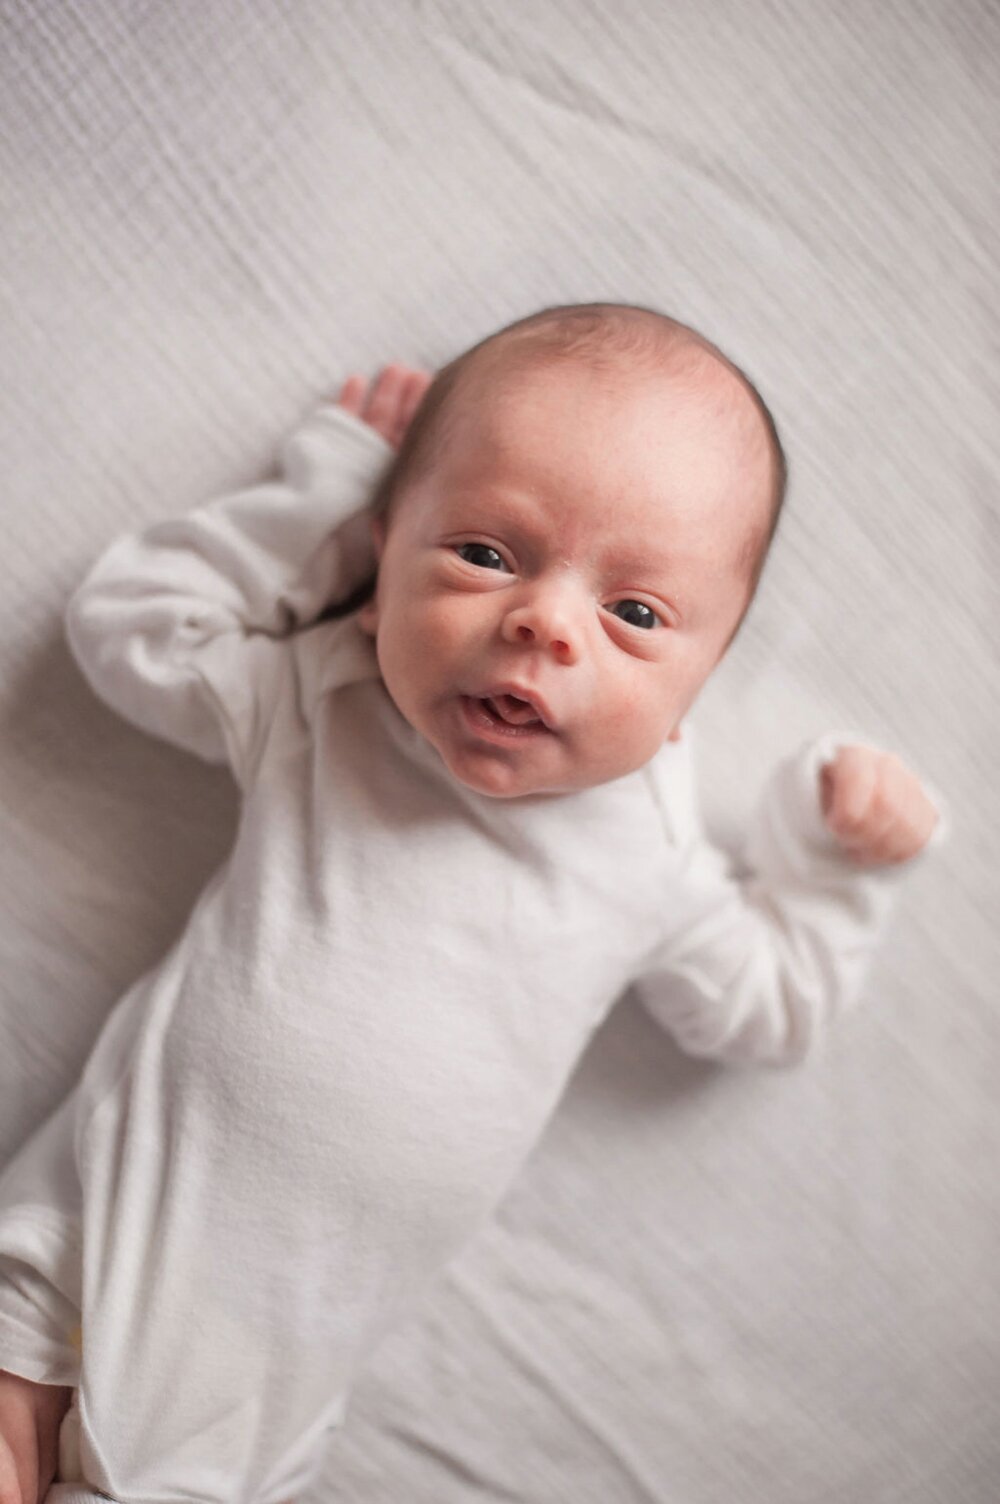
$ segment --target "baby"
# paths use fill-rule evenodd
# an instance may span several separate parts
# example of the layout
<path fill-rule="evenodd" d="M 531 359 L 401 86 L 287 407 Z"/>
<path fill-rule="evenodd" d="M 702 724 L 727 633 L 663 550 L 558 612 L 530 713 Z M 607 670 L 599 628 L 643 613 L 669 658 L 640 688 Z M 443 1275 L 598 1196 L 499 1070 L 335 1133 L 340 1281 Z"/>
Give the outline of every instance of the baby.
<path fill-rule="evenodd" d="M 104 1495 L 128 1504 L 277 1504 L 310 1485 L 361 1364 L 495 1206 L 542 1131 L 590 1035 L 628 985 L 688 1052 L 740 1063 L 800 1060 L 831 1016 L 854 1001 L 896 891 L 918 852 L 942 839 L 945 815 L 897 757 L 832 733 L 797 750 L 768 779 L 745 849 L 751 876 L 737 882 L 696 819 L 688 712 L 734 636 L 753 597 L 783 501 L 785 463 L 770 413 L 745 375 L 695 331 L 652 311 L 613 304 L 548 309 L 487 338 L 435 377 L 390 366 L 372 386 L 355 376 L 285 444 L 281 477 L 118 540 L 100 557 L 68 606 L 68 640 L 95 691 L 138 726 L 231 769 L 243 795 L 236 844 L 163 961 L 136 981 L 109 1016 L 77 1085 L 0 1177 L 0 1504 L 37 1504 L 57 1477 L 66 1497 Z"/>

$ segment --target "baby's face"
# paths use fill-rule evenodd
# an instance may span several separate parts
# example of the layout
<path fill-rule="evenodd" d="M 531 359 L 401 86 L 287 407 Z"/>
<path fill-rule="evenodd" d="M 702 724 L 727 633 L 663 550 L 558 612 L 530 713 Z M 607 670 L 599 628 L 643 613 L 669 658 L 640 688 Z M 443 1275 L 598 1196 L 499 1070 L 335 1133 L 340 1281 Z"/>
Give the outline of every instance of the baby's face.
<path fill-rule="evenodd" d="M 454 776 L 481 794 L 504 798 L 579 790 L 625 775 L 646 763 L 675 731 L 720 657 L 748 597 L 747 569 L 736 558 L 752 524 L 766 519 L 769 464 L 760 422 L 734 377 L 717 366 L 702 377 L 615 377 L 565 363 L 492 383 L 474 379 L 434 465 L 398 498 L 387 536 L 380 519 L 374 526 L 380 562 L 376 596 L 358 620 L 373 635 L 384 684 L 400 712 L 437 750 Z M 547 724 L 523 724 L 539 712 Z"/>

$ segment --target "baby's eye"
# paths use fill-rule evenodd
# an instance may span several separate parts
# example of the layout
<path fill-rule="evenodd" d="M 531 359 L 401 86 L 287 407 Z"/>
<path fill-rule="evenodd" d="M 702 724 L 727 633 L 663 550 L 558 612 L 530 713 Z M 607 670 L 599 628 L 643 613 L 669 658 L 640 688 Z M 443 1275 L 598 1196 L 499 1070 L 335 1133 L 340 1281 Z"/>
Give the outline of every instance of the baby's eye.
<path fill-rule="evenodd" d="M 497 550 L 490 546 L 474 542 L 456 545 L 456 552 L 463 557 L 463 550 L 470 550 L 491 555 L 503 566 L 504 562 Z M 477 566 L 487 568 L 494 568 L 494 565 L 477 558 L 473 558 L 465 560 Z"/>
<path fill-rule="evenodd" d="M 660 619 L 654 611 L 644 603 L 633 599 L 627 599 L 616 603 L 615 607 L 610 608 L 617 614 L 622 614 L 617 611 L 618 606 L 627 608 L 635 614 L 634 618 L 626 618 L 623 614 L 620 619 L 627 620 L 627 624 L 647 629 L 652 629 Z"/>

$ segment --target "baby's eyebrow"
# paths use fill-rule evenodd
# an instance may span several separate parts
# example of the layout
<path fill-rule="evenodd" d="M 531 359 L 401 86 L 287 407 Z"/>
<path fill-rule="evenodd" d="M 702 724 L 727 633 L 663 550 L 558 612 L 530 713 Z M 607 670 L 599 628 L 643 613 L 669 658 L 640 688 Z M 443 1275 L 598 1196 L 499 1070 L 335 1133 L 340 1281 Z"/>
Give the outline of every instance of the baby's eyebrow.
<path fill-rule="evenodd" d="M 609 566 L 629 572 L 635 571 L 654 572 L 665 575 L 669 572 L 671 562 L 668 556 L 648 549 L 635 550 L 635 544 L 630 544 L 627 551 L 617 552 L 610 546 L 605 554 L 605 560 Z"/>

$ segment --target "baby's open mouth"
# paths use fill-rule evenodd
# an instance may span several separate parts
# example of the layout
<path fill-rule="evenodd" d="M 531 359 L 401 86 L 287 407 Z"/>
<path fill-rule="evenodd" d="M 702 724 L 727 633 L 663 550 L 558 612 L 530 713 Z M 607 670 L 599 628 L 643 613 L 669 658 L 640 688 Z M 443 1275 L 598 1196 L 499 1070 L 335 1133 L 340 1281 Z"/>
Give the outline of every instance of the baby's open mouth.
<path fill-rule="evenodd" d="M 466 718 L 473 729 L 497 734 L 507 739 L 528 738 L 553 734 L 528 702 L 507 693 L 489 697 L 461 696 Z"/>
<path fill-rule="evenodd" d="M 493 714 L 509 724 L 519 725 L 540 724 L 540 719 L 528 702 L 513 695 L 505 694 L 495 697 L 487 697 L 482 701 Z"/>

